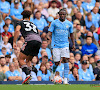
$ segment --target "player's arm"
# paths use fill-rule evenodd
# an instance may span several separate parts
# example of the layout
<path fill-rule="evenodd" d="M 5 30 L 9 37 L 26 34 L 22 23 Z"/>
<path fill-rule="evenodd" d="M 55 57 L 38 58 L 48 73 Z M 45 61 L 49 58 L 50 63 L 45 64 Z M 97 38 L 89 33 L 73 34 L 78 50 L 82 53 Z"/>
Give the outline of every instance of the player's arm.
<path fill-rule="evenodd" d="M 70 34 L 70 35 L 73 45 L 72 49 L 73 48 L 74 51 L 75 49 L 75 43 L 73 33 Z"/>
<path fill-rule="evenodd" d="M 52 32 L 49 31 L 47 34 L 47 39 L 50 40 L 51 40 Z"/>
<path fill-rule="evenodd" d="M 16 45 L 17 38 L 19 37 L 21 26 L 19 24 L 17 27 L 16 25 L 16 30 L 15 30 L 13 43 L 13 47 L 15 50 L 17 46 Z"/>

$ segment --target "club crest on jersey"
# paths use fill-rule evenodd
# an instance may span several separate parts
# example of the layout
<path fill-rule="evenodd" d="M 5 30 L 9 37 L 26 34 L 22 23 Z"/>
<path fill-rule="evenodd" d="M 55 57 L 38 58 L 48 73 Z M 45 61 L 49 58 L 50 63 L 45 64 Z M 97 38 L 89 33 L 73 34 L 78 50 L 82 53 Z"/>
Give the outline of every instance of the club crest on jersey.
<path fill-rule="evenodd" d="M 67 26 L 66 24 L 66 28 L 69 28 L 68 24 Z"/>

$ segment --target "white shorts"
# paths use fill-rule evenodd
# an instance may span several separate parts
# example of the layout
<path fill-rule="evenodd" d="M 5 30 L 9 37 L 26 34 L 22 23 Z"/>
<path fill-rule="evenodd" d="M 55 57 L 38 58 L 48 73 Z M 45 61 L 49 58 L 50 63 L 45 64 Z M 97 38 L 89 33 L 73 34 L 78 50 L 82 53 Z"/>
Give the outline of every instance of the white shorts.
<path fill-rule="evenodd" d="M 53 58 L 54 62 L 57 62 L 61 60 L 61 57 L 71 58 L 70 57 L 69 47 L 64 47 L 66 48 L 53 48 Z"/>

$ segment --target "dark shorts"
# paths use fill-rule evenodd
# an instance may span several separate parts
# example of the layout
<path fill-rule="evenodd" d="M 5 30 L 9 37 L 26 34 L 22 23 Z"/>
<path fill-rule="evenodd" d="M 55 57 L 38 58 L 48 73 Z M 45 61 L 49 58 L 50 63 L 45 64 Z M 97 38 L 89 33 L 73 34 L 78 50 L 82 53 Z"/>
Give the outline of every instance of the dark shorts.
<path fill-rule="evenodd" d="M 30 41 L 29 41 L 24 44 L 21 50 L 22 53 L 28 56 L 28 55 L 33 56 L 37 56 L 39 52 L 39 50 L 41 46 L 41 42 L 34 40 Z"/>

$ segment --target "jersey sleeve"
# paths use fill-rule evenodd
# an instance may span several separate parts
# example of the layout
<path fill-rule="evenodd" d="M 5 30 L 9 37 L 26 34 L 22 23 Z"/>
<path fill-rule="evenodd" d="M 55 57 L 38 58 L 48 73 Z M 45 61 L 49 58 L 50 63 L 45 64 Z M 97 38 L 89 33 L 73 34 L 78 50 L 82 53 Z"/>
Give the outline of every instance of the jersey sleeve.
<path fill-rule="evenodd" d="M 54 20 L 51 24 L 51 25 L 48 30 L 48 31 L 53 32 L 54 30 L 54 24 L 55 26 L 54 22 Z"/>

